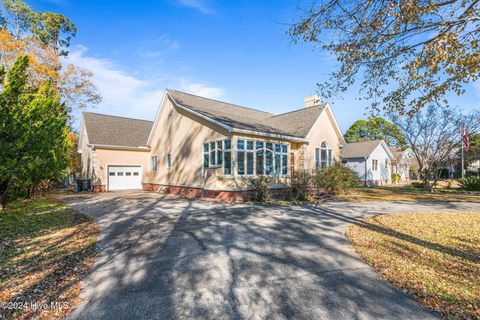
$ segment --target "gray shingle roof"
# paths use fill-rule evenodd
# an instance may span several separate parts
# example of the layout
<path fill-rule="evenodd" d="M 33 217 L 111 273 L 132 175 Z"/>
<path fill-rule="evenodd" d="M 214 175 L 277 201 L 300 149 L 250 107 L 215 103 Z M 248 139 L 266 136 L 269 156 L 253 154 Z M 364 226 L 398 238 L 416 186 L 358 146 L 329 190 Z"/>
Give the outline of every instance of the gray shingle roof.
<path fill-rule="evenodd" d="M 143 147 L 145 146 L 153 124 L 153 122 L 144 120 L 120 117 L 102 114 L 88 112 L 84 112 L 83 115 L 89 141 L 90 144 L 117 146 L 134 147 Z"/>
<path fill-rule="evenodd" d="M 294 111 L 277 115 L 220 101 L 194 95 L 174 90 L 168 89 L 168 93 L 174 99 L 176 103 L 191 110 L 232 128 L 253 131 L 263 133 L 286 135 L 296 137 L 305 138 L 318 117 L 325 107 L 325 104 L 320 105 L 308 108 L 304 108 Z"/>
<path fill-rule="evenodd" d="M 374 141 L 370 141 L 351 143 L 347 143 L 343 149 L 342 147 L 342 158 L 362 158 L 370 156 L 370 155 L 382 142 L 382 140 L 372 140 Z"/>

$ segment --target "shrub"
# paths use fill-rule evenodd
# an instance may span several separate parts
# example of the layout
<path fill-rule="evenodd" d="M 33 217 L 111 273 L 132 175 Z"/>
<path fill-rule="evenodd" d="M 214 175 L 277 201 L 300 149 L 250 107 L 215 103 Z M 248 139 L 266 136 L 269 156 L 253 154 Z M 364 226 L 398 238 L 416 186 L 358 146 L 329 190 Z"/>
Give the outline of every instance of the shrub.
<path fill-rule="evenodd" d="M 462 179 L 459 180 L 459 185 L 460 185 L 462 189 L 469 191 L 480 191 L 480 178 L 473 176 L 469 176 L 469 177 Z"/>
<path fill-rule="evenodd" d="M 291 176 L 289 195 L 292 198 L 299 201 L 304 201 L 308 200 L 309 190 L 309 185 L 311 181 L 311 176 L 308 172 L 304 171 L 297 171 Z"/>
<path fill-rule="evenodd" d="M 338 163 L 330 167 L 317 170 L 313 178 L 313 182 L 318 188 L 322 188 L 326 192 L 330 194 L 335 195 L 346 193 L 350 189 L 356 187 L 358 182 L 358 176 L 353 170 Z"/>
<path fill-rule="evenodd" d="M 398 183 L 400 181 L 401 175 L 398 173 L 392 173 L 391 176 L 392 183 Z"/>
<path fill-rule="evenodd" d="M 254 201 L 259 202 L 264 202 L 268 201 L 269 197 L 268 191 L 268 187 L 270 183 L 271 179 L 269 177 L 263 176 L 258 176 L 260 177 L 250 179 L 249 182 L 250 189 L 253 190 L 254 194 Z"/>

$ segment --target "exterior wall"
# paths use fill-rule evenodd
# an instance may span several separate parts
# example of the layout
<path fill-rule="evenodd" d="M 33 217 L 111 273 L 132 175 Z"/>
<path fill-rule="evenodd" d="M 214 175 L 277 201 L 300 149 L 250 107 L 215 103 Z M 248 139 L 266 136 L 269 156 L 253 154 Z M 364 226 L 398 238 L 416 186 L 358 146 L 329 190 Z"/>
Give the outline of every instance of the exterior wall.
<path fill-rule="evenodd" d="M 480 159 L 478 159 L 470 162 L 467 168 L 468 171 L 476 172 L 480 172 Z"/>
<path fill-rule="evenodd" d="M 359 178 L 359 181 L 364 182 L 365 182 L 366 177 L 365 176 L 366 169 L 365 167 L 366 163 L 366 159 L 364 158 L 352 158 L 350 159 L 345 159 L 343 160 L 347 161 L 346 166 L 347 166 L 351 169 L 356 172 Z"/>
<path fill-rule="evenodd" d="M 320 116 L 307 138 L 312 142 L 304 146 L 304 160 L 302 161 L 300 152 L 297 156 L 299 165 L 301 166 L 303 162 L 305 170 L 315 170 L 315 149 L 320 147 L 322 141 L 326 141 L 328 149 L 332 149 L 332 157 L 334 162 L 340 161 L 340 146 L 342 142 L 337 134 L 333 123 L 328 114 L 326 109 Z"/>
<path fill-rule="evenodd" d="M 100 191 L 104 191 L 108 190 L 108 165 L 118 165 L 122 166 L 131 165 L 141 165 L 143 173 L 149 165 L 149 151 L 120 150 L 104 149 L 96 148 L 95 152 L 96 154 L 96 160 L 93 167 L 92 177 L 92 183 L 95 190 L 95 186 Z"/>
<path fill-rule="evenodd" d="M 396 160 L 394 164 L 392 164 L 392 173 L 396 173 L 400 174 L 400 182 L 408 182 L 409 180 L 409 173 L 410 165 L 409 167 L 410 160 L 406 152 L 405 152 L 400 159 Z"/>
<path fill-rule="evenodd" d="M 157 156 L 158 161 L 157 166 L 157 171 L 151 171 L 150 162 L 144 171 L 144 183 L 157 185 L 186 186 L 197 188 L 220 188 L 220 185 L 224 183 L 220 169 L 210 171 L 207 179 L 203 179 L 203 175 L 208 173 L 202 171 L 203 159 L 203 154 L 202 150 L 204 142 L 223 139 L 229 136 L 228 131 L 201 118 L 174 107 L 170 99 L 166 98 L 161 106 L 152 135 L 150 156 Z M 171 154 L 172 160 L 172 169 L 167 169 L 167 154 Z"/>

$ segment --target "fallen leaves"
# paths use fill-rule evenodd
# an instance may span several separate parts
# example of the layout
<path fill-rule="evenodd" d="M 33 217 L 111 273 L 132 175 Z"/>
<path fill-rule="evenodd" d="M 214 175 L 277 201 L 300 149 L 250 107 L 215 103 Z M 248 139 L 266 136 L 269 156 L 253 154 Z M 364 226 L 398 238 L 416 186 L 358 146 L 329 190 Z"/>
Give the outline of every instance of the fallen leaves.
<path fill-rule="evenodd" d="M 433 212 L 429 213 L 410 213 L 386 215 L 367 218 L 360 222 L 349 227 L 347 231 L 347 235 L 358 253 L 384 277 L 401 289 L 412 294 L 424 305 L 429 308 L 440 312 L 447 318 L 470 319 L 480 319 L 480 213 L 470 212 L 458 212 L 444 213 Z"/>

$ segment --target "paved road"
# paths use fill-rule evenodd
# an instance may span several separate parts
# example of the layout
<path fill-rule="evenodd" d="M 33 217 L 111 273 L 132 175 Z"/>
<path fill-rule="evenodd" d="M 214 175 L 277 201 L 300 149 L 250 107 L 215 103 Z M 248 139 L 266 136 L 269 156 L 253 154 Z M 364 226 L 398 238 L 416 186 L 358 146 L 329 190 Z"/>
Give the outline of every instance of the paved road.
<path fill-rule="evenodd" d="M 344 235 L 345 228 L 350 222 L 368 213 L 420 210 L 452 210 L 464 208 L 480 211 L 479 205 L 454 203 L 447 204 L 423 203 L 412 204 L 398 203 L 329 203 L 321 206 L 269 207 L 249 205 L 232 205 L 166 198 L 156 193 L 126 192 L 65 196 L 64 200 L 77 210 L 96 218 L 100 225 L 99 256 L 92 273 L 85 282 L 82 294 L 85 301 L 72 315 L 72 319 L 280 319 L 284 318 L 305 319 L 437 319 L 437 315 L 425 310 L 411 298 L 382 279 L 353 252 Z"/>

